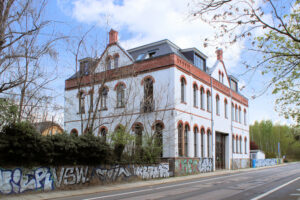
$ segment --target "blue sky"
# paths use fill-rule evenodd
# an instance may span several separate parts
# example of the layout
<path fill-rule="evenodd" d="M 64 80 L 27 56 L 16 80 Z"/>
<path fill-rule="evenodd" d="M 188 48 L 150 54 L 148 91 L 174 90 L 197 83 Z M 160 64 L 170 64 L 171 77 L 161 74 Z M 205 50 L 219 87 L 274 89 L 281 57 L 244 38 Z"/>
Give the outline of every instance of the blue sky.
<path fill-rule="evenodd" d="M 101 53 L 107 42 L 107 32 L 112 28 L 119 31 L 119 39 L 122 46 L 126 49 L 167 38 L 182 48 L 195 47 L 204 53 L 209 57 L 208 62 L 208 67 L 212 66 L 216 59 L 215 52 L 216 46 L 212 47 L 204 48 L 203 43 L 205 38 L 211 36 L 216 30 L 198 19 L 191 18 L 188 14 L 191 8 L 188 5 L 187 1 L 177 0 L 125 0 L 50 0 L 47 6 L 45 18 L 55 21 L 53 28 L 58 32 L 70 36 L 69 41 L 59 43 L 57 49 L 59 53 L 59 58 L 55 63 L 59 77 L 56 81 L 52 83 L 58 103 L 63 105 L 64 80 L 73 74 L 75 70 L 74 57 L 72 53 L 76 47 L 76 40 L 88 30 L 92 27 L 94 28 L 88 33 L 86 49 L 80 55 L 81 58 Z M 275 101 L 275 96 L 271 95 L 271 89 L 259 97 L 253 100 L 250 96 L 257 95 L 265 85 L 268 77 L 260 75 L 259 70 L 253 76 L 249 73 L 243 76 L 239 76 L 244 70 L 243 61 L 253 61 L 260 59 L 260 55 L 250 54 L 247 50 L 247 46 L 245 42 L 239 42 L 226 49 L 223 46 L 224 54 L 224 62 L 229 73 L 235 75 L 240 81 L 240 86 L 245 86 L 242 92 L 249 100 L 249 104 L 250 124 L 257 120 L 270 119 L 276 123 L 285 124 L 289 122 L 274 111 Z"/>

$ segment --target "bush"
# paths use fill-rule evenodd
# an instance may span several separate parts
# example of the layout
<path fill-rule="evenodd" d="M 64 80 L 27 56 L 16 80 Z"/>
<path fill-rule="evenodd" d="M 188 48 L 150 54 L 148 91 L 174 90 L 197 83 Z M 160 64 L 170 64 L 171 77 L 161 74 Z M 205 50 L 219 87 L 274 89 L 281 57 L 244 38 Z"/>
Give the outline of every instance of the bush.
<path fill-rule="evenodd" d="M 100 138 L 90 134 L 83 135 L 78 137 L 72 136 L 65 133 L 51 136 L 41 136 L 31 124 L 27 122 L 22 122 L 20 123 L 15 123 L 5 126 L 0 133 L 0 156 L 1 164 L 5 164 L 7 166 L 22 166 L 45 165 L 74 165 L 78 164 L 83 165 L 92 165 L 113 163 L 113 150 Z"/>

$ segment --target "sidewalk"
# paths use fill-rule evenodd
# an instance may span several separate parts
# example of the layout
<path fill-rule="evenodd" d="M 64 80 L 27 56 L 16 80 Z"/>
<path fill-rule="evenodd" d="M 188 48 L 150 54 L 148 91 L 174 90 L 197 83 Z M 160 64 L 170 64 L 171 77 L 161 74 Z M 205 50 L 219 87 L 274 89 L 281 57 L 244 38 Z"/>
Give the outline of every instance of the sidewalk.
<path fill-rule="evenodd" d="M 95 193 L 113 191 L 117 190 L 130 189 L 140 187 L 155 185 L 174 182 L 194 179 L 204 177 L 209 177 L 227 174 L 232 174 L 242 172 L 253 171 L 268 168 L 278 167 L 283 166 L 288 164 L 281 164 L 279 165 L 272 166 L 257 168 L 250 168 L 235 170 L 224 170 L 207 173 L 198 174 L 194 175 L 190 175 L 177 177 L 173 177 L 162 179 L 158 179 L 143 181 L 143 180 L 135 182 L 129 183 L 113 184 L 107 185 L 103 185 L 91 186 L 80 189 L 74 190 L 59 190 L 47 192 L 13 195 L 5 197 L 1 196 L 1 199 L 20 200 L 31 200 L 52 199 L 75 196 L 80 195 L 87 194 L 91 194 Z"/>

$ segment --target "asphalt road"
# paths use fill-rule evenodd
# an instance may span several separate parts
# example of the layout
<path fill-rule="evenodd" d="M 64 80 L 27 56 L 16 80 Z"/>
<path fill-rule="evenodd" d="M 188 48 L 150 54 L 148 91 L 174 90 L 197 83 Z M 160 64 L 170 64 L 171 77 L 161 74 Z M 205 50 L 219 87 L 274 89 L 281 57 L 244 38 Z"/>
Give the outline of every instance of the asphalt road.
<path fill-rule="evenodd" d="M 220 199 L 236 200 L 241 199 L 251 199 L 255 200 L 260 199 L 281 199 L 285 200 L 292 199 L 300 199 L 300 163 L 296 163 L 283 166 L 239 173 L 203 178 L 199 178 L 185 181 L 181 181 L 170 183 L 151 186 L 141 187 L 134 189 L 130 189 L 108 192 L 104 192 L 80 196 L 74 196 L 66 198 L 60 198 L 64 200 L 111 200 L 115 199 L 134 200 L 149 200 L 156 199 L 179 200 L 185 199 L 190 200 L 203 199 L 207 200 Z"/>

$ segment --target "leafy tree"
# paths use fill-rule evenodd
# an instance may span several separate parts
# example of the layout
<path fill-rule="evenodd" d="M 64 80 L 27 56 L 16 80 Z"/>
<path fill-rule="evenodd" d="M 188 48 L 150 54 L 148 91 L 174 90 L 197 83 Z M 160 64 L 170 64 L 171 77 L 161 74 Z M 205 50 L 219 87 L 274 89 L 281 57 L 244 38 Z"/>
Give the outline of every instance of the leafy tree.
<path fill-rule="evenodd" d="M 232 44 L 242 40 L 249 44 L 249 50 L 263 57 L 255 64 L 245 62 L 246 72 L 260 70 L 264 74 L 270 76 L 271 80 L 261 92 L 261 94 L 269 88 L 273 88 L 273 94 L 278 94 L 276 110 L 282 114 L 287 118 L 292 118 L 299 126 L 300 122 L 300 43 L 300 28 L 299 24 L 300 18 L 300 0 L 280 0 L 276 1 L 272 0 L 264 1 L 242 0 L 196 0 L 191 6 L 191 14 L 212 25 L 217 30 L 214 38 L 205 39 L 204 46 L 214 44 L 215 41 L 221 41 L 221 45 Z"/>
<path fill-rule="evenodd" d="M 16 118 L 18 110 L 17 106 L 15 105 L 10 101 L 9 100 L 0 98 L 0 130 L 6 125 L 14 122 Z"/>

